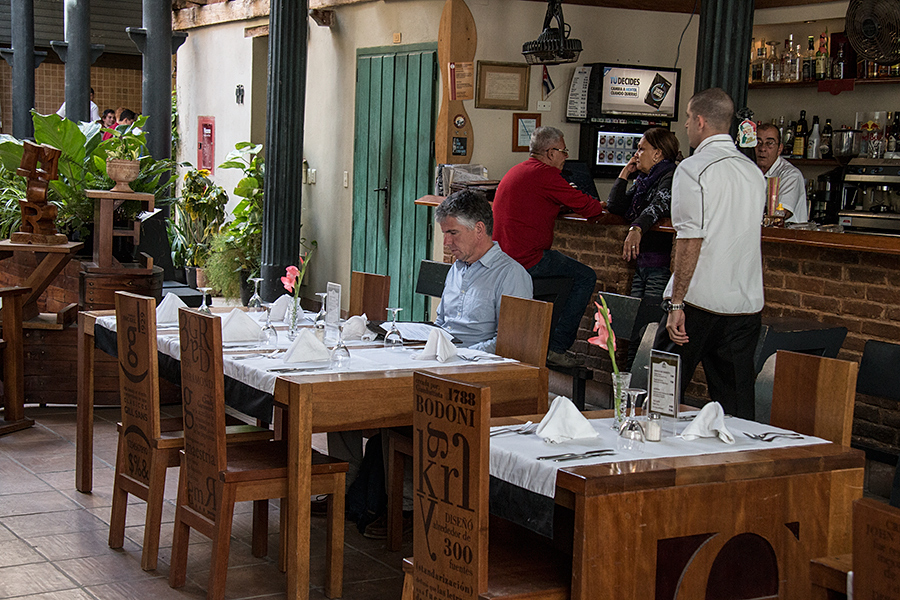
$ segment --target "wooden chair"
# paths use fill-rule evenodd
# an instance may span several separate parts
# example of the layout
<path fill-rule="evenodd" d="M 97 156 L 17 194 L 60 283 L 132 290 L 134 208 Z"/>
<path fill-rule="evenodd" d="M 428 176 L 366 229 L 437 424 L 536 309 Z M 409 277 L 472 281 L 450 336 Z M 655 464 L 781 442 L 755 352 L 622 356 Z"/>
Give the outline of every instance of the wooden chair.
<path fill-rule="evenodd" d="M 25 417 L 24 410 L 25 393 L 24 388 L 24 339 L 22 326 L 23 318 L 23 303 L 26 295 L 31 293 L 31 287 L 8 287 L 0 289 L 0 298 L 2 298 L 2 309 L 0 313 L 3 337 L 0 341 L 3 357 L 3 415 L 0 419 L 0 436 L 31 427 L 35 421 Z"/>
<path fill-rule="evenodd" d="M 351 275 L 351 282 L 349 312 L 351 316 L 365 313 L 370 320 L 387 320 L 387 308 L 390 304 L 390 276 L 354 271 Z"/>
<path fill-rule="evenodd" d="M 452 266 L 450 263 L 446 263 L 429 260 L 422 260 L 420 263 L 415 291 L 416 293 L 438 298 L 442 296 L 447 274 Z"/>
<path fill-rule="evenodd" d="M 412 560 L 406 558 L 403 600 L 424 597 L 453 597 L 462 589 L 470 590 L 468 597 L 492 598 L 565 599 L 570 597 L 571 560 L 537 535 L 499 519 L 489 520 L 489 435 L 490 387 L 470 385 L 417 372 L 414 376 L 414 393 L 425 401 L 416 402 L 413 424 L 417 452 L 414 456 L 414 471 L 422 475 L 416 478 L 416 503 L 414 511 L 414 551 Z M 468 418 L 454 421 L 434 418 L 431 408 L 438 404 L 451 407 Z M 453 478 L 430 477 L 429 473 L 454 473 Z M 435 523 L 453 525 L 438 528 Z M 465 571 L 458 567 L 465 563 Z"/>
<path fill-rule="evenodd" d="M 119 433 L 108 544 L 112 548 L 123 547 L 129 493 L 147 502 L 141 565 L 144 570 L 156 569 L 165 485 L 166 468 L 179 466 L 178 451 L 184 447 L 181 418 L 164 419 L 160 417 L 160 402 L 156 328 L 155 299 L 124 292 L 116 292 L 117 339 L 122 420 L 118 425 Z M 267 440 L 273 435 L 268 429 L 242 424 L 227 426 L 228 443 Z"/>
<path fill-rule="evenodd" d="M 252 547 L 254 556 L 266 556 L 267 549 L 268 499 L 282 498 L 281 517 L 283 531 L 288 493 L 286 443 L 282 441 L 266 441 L 226 446 L 221 318 L 182 308 L 179 312 L 185 447 L 182 452 L 169 585 L 180 588 L 185 583 L 190 530 L 194 529 L 213 540 L 212 557 L 206 598 L 221 600 L 224 596 L 235 501 L 254 501 Z M 314 452 L 312 468 L 312 493 L 328 495 L 328 512 L 325 595 L 332 599 L 342 595 L 345 475 L 348 464 Z M 286 536 L 282 535 L 280 567 L 285 568 Z"/>
<path fill-rule="evenodd" d="M 858 365 L 853 362 L 779 350 L 776 360 L 770 423 L 775 426 L 822 438 L 844 446 L 850 446 Z"/>
<path fill-rule="evenodd" d="M 499 314 L 496 354 L 545 369 L 546 358 L 550 332 L 552 305 L 546 302 L 503 295 Z M 388 431 L 388 455 L 389 459 L 388 472 L 388 550 L 399 551 L 402 539 L 402 505 L 405 456 L 413 456 L 413 440 L 402 430 L 393 429 Z"/>

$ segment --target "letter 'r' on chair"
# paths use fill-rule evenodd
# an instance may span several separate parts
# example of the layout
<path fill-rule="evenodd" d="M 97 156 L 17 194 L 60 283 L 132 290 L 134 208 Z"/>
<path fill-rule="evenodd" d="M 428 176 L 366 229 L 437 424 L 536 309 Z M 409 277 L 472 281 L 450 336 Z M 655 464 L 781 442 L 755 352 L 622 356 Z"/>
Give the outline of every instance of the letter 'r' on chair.
<path fill-rule="evenodd" d="M 351 316 L 365 313 L 370 320 L 387 320 L 387 313 L 386 309 L 390 304 L 390 276 L 354 271 L 351 275 L 351 282 L 349 312 Z"/>
<path fill-rule="evenodd" d="M 776 358 L 770 423 L 775 426 L 822 438 L 844 446 L 850 446 L 858 367 L 854 362 L 780 350 Z"/>
<path fill-rule="evenodd" d="M 181 465 L 169 583 L 174 588 L 185 584 L 190 529 L 195 529 L 213 540 L 207 599 L 216 600 L 224 598 L 234 507 L 237 501 L 254 501 L 252 545 L 254 556 L 266 556 L 267 549 L 268 499 L 282 498 L 282 522 L 286 516 L 286 500 L 288 496 L 286 442 L 270 441 L 233 445 L 225 448 L 224 382 L 221 325 L 221 318 L 182 308 L 179 313 L 185 446 L 181 454 Z M 312 494 L 328 494 L 328 530 L 325 595 L 330 598 L 341 597 L 342 590 L 345 474 L 349 465 L 314 452 L 311 485 Z M 285 537 L 283 533 L 281 547 L 282 571 L 285 564 Z"/>

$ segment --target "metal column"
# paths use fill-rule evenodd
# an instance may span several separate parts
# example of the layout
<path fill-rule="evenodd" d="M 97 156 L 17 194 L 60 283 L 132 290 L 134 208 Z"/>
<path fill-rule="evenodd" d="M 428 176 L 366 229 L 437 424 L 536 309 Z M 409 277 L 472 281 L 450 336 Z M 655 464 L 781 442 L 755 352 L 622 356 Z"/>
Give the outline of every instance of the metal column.
<path fill-rule="evenodd" d="M 697 58 L 695 77 L 695 93 L 713 87 L 720 87 L 731 96 L 738 110 L 746 106 L 748 91 L 748 78 L 753 21 L 754 0 L 702 0 L 700 17 Z"/>
<path fill-rule="evenodd" d="M 272 301 L 284 292 L 280 279 L 288 265 L 297 265 L 300 248 L 300 239 L 303 144 L 307 59 L 307 22 L 308 0 L 271 0 L 270 6 L 268 63 L 269 67 L 266 127 L 266 167 L 261 276 L 264 280 L 262 294 L 264 299 Z"/>
<path fill-rule="evenodd" d="M 90 74 L 91 56 L 90 33 L 90 0 L 65 0 L 65 11 L 64 20 L 66 41 L 68 45 L 65 59 L 65 89 L 66 117 L 75 122 L 90 120 Z"/>
<path fill-rule="evenodd" d="M 19 139 L 33 139 L 34 129 L 30 112 L 35 106 L 35 70 L 46 56 L 46 52 L 34 52 L 34 7 L 33 0 L 11 0 L 11 49 L 0 50 L 0 54 L 12 66 L 13 106 L 13 136 Z"/>

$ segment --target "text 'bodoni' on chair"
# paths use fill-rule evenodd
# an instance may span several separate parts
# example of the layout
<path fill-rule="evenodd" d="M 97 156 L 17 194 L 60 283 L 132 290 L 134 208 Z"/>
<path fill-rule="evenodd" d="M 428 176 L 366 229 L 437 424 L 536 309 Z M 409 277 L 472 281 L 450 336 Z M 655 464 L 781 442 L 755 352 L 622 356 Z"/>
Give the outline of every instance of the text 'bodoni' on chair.
<path fill-rule="evenodd" d="M 179 465 L 178 451 L 184 446 L 182 418 L 161 419 L 160 414 L 159 381 L 157 351 L 155 299 L 124 292 L 116 292 L 117 341 L 122 419 L 118 426 L 119 433 L 108 545 L 113 548 L 123 547 L 129 493 L 147 502 L 141 565 L 144 570 L 156 569 L 165 484 L 166 468 Z M 248 425 L 236 425 L 227 427 L 229 443 L 270 439 L 271 431 Z"/>
<path fill-rule="evenodd" d="M 169 585 L 179 588 L 185 584 L 190 530 L 194 529 L 213 540 L 207 598 L 217 600 L 224 597 L 235 502 L 254 501 L 252 547 L 254 556 L 266 556 L 267 549 L 268 499 L 282 498 L 281 515 L 283 532 L 288 494 L 287 473 L 287 447 L 285 441 L 269 441 L 225 446 L 224 381 L 221 324 L 221 318 L 182 308 L 179 312 L 185 447 L 182 452 Z M 347 464 L 313 452 L 311 493 L 328 495 L 328 527 L 325 595 L 331 598 L 340 597 L 342 592 L 345 475 Z M 286 568 L 284 533 L 281 542 L 280 567 Z"/>

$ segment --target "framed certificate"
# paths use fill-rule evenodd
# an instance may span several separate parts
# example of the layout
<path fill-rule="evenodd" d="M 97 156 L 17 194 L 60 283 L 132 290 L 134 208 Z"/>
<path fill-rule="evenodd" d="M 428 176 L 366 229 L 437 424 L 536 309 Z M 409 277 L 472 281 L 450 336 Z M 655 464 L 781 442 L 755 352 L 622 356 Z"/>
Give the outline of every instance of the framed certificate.
<path fill-rule="evenodd" d="M 540 113 L 513 113 L 512 152 L 527 152 L 529 149 L 531 136 L 535 128 L 540 127 L 541 123 L 541 117 Z"/>
<path fill-rule="evenodd" d="M 650 393 L 649 404 L 651 412 L 674 418 L 678 418 L 678 407 L 680 403 L 681 375 L 681 360 L 680 355 L 651 349 L 649 383 Z"/>
<path fill-rule="evenodd" d="M 477 61 L 476 88 L 475 107 L 480 108 L 517 110 L 526 110 L 528 106 L 528 90 L 530 70 L 528 63 L 516 63 Z"/>

